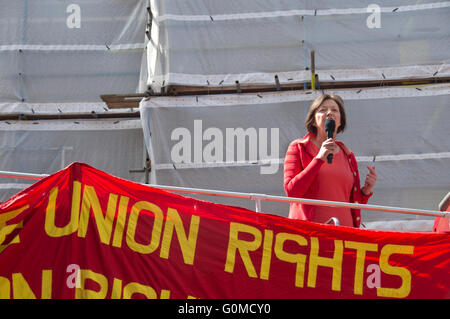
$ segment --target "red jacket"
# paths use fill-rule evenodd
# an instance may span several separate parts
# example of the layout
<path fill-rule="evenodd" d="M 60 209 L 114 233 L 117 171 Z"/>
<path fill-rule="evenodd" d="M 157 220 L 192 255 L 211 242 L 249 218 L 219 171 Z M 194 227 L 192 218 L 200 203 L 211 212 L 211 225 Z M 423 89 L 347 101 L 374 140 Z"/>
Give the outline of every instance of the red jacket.
<path fill-rule="evenodd" d="M 318 154 L 313 154 L 312 143 L 310 139 L 315 135 L 308 133 L 304 138 L 295 140 L 289 145 L 284 162 L 284 187 L 288 197 L 305 198 L 314 198 L 316 186 L 315 179 L 320 168 L 325 162 L 315 157 Z M 340 146 L 349 162 L 349 165 L 354 177 L 354 183 L 349 202 L 355 203 L 366 204 L 372 195 L 366 195 L 362 193 L 360 183 L 358 167 L 354 154 L 340 141 L 335 142 Z M 314 206 L 297 203 L 291 203 L 289 215 L 290 218 L 300 219 L 314 221 Z M 354 227 L 360 228 L 361 218 L 361 214 L 359 209 L 351 209 L 352 216 Z"/>

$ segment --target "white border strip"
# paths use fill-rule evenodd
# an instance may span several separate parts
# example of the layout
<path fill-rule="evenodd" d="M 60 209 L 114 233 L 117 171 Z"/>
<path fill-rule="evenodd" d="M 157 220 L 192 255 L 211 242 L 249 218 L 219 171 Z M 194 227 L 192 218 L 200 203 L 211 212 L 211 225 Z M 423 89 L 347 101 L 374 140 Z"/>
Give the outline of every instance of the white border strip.
<path fill-rule="evenodd" d="M 188 169 L 211 168 L 235 167 L 246 166 L 257 166 L 273 164 L 282 164 L 284 161 L 284 157 L 279 159 L 272 159 L 253 161 L 246 161 L 224 162 L 217 162 L 209 163 L 205 162 L 199 163 L 175 163 L 155 164 L 154 166 L 156 170 L 177 169 Z"/>
<path fill-rule="evenodd" d="M 0 189 L 17 189 L 21 190 L 26 188 L 34 184 L 13 183 L 0 183 Z"/>
<path fill-rule="evenodd" d="M 154 166 L 156 170 L 179 169 L 188 169 L 211 168 L 221 168 L 230 167 L 251 166 L 274 165 L 282 165 L 284 162 L 284 158 L 279 158 L 277 159 L 270 159 L 254 161 L 219 162 L 209 163 L 204 162 L 200 163 L 171 163 L 157 164 Z M 450 152 L 443 152 L 439 153 L 410 154 L 390 155 L 381 155 L 375 157 L 375 162 L 393 161 L 414 160 L 441 159 L 445 159 L 450 158 Z M 357 156 L 356 158 L 357 162 L 373 162 L 374 156 Z"/>
<path fill-rule="evenodd" d="M 216 21 L 246 20 L 251 19 L 274 18 L 279 17 L 302 16 L 322 16 L 337 15 L 360 14 L 368 14 L 368 7 L 362 8 L 332 9 L 299 10 L 274 11 L 270 12 L 255 12 L 231 14 L 207 15 L 188 15 L 166 14 L 159 16 L 155 15 L 154 20 L 155 22 L 160 23 L 166 21 L 182 21 L 186 22 L 209 21 L 209 22 Z M 432 3 L 392 7 L 380 7 L 380 11 L 384 13 L 403 12 L 436 9 L 446 8 L 450 7 L 450 1 Z"/>
<path fill-rule="evenodd" d="M 210 86 L 218 87 L 223 86 L 235 86 L 237 80 L 241 84 L 273 84 L 275 87 L 275 75 L 278 75 L 280 84 L 284 84 L 300 82 L 309 82 L 311 79 L 311 72 L 303 70 L 297 70 L 288 72 L 254 73 L 230 74 L 213 74 L 209 75 L 199 74 L 173 73 L 169 73 L 157 76 L 149 76 L 147 84 L 152 86 L 175 85 Z M 422 65 L 416 65 L 400 67 L 391 67 L 360 69 L 335 69 L 315 70 L 319 77 L 319 81 L 333 82 L 334 81 L 372 81 L 400 79 L 425 78 L 450 76 L 450 65 L 444 64 Z"/>
<path fill-rule="evenodd" d="M 434 153 L 412 154 L 389 155 L 375 156 L 375 162 L 388 161 L 395 161 L 412 160 L 416 160 L 439 159 L 443 159 L 450 158 L 450 152 L 442 152 L 438 153 Z M 358 162 L 372 162 L 374 157 L 372 156 L 361 156 L 356 158 Z"/>
<path fill-rule="evenodd" d="M 422 65 L 414 65 L 398 67 L 366 68 L 368 69 L 346 69 L 324 70 L 316 70 L 316 72 L 319 76 L 319 81 L 349 81 L 362 80 L 366 81 L 375 80 L 413 79 L 416 78 L 450 76 L 450 65 L 443 63 L 442 64 Z"/>
<path fill-rule="evenodd" d="M 0 121 L 0 132 L 3 131 L 89 131 L 112 130 L 122 130 L 137 129 L 142 130 L 142 121 L 139 119 L 112 119 L 90 120 L 81 120 L 76 119 L 72 120 L 49 120 L 27 121 L 14 121 L 8 120 Z"/>
<path fill-rule="evenodd" d="M 4 45 L 0 45 L 0 52 L 7 51 L 16 51 L 20 50 L 27 51 L 115 51 L 138 50 L 142 50 L 146 47 L 146 43 L 133 43 L 131 44 L 116 44 L 106 45 L 108 44 L 100 45 L 41 45 L 18 44 Z"/>
<path fill-rule="evenodd" d="M 63 103 L 38 103 L 16 102 L 2 102 L 0 105 L 0 114 L 16 114 L 20 113 L 32 115 L 35 114 L 82 114 L 94 112 L 98 114 L 125 113 L 128 110 L 131 112 L 137 110 L 137 108 L 132 109 L 109 109 L 106 102 L 78 103 L 67 102 Z"/>
<path fill-rule="evenodd" d="M 281 72 L 277 73 L 273 72 L 269 73 L 253 73 L 231 74 L 213 74 L 209 75 L 197 74 L 175 73 L 169 73 L 162 75 L 149 78 L 149 84 L 157 84 L 162 85 L 163 81 L 166 84 L 193 85 L 198 86 L 212 86 L 216 87 L 225 86 L 235 86 L 237 80 L 241 84 L 275 84 L 275 75 L 277 75 L 281 84 L 295 82 L 309 81 L 311 77 L 311 72 L 303 70 L 293 70 L 295 71 Z"/>

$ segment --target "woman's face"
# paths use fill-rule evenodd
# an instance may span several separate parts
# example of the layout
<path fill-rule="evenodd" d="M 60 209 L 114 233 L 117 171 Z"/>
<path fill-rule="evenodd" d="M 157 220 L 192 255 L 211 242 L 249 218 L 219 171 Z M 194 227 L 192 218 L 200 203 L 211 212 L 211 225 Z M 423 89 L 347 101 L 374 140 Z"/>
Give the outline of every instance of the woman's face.
<path fill-rule="evenodd" d="M 335 101 L 331 99 L 327 99 L 318 108 L 315 113 L 315 121 L 314 125 L 317 129 L 319 134 L 326 134 L 324 126 L 325 126 L 325 121 L 329 118 L 333 119 L 336 125 L 335 128 L 335 135 L 341 123 L 341 117 L 339 107 Z"/>

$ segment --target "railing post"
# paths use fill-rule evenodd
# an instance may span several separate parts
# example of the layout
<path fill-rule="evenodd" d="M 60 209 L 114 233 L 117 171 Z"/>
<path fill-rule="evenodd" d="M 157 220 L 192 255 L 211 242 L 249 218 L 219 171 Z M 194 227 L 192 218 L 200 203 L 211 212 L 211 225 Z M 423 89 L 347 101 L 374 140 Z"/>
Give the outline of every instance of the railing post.
<path fill-rule="evenodd" d="M 258 197 L 256 197 L 255 200 L 255 211 L 257 212 L 261 212 L 261 199 Z"/>
<path fill-rule="evenodd" d="M 259 213 L 260 211 L 261 213 L 261 197 L 256 194 L 250 194 L 250 199 L 255 201 L 255 211 Z"/>
<path fill-rule="evenodd" d="M 328 221 L 325 222 L 325 224 L 330 224 L 332 223 L 337 226 L 341 226 L 340 225 L 339 219 L 335 217 L 331 217 Z"/>

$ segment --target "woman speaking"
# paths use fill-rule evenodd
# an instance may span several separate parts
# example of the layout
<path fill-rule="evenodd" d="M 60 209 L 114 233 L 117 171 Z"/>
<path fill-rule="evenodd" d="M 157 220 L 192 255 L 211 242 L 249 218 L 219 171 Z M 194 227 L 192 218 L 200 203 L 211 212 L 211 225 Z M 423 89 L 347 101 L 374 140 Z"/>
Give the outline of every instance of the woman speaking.
<path fill-rule="evenodd" d="M 292 197 L 366 204 L 373 193 L 373 188 L 376 182 L 377 176 L 375 172 L 375 167 L 367 166 L 369 172 L 366 177 L 364 185 L 361 189 L 357 163 L 354 154 L 347 148 L 343 142 L 336 140 L 336 135 L 344 131 L 346 124 L 346 118 L 343 100 L 338 95 L 324 94 L 314 100 L 310 107 L 305 121 L 305 125 L 308 132 L 302 139 L 296 139 L 289 145 L 284 162 L 284 186 L 287 196 Z M 320 223 L 324 223 L 333 217 L 337 218 L 341 226 L 359 227 L 361 223 L 361 214 L 359 209 L 342 208 L 291 203 L 289 217 L 295 219 L 301 219 Z M 329 123 L 334 121 L 335 126 L 330 130 Z"/>

